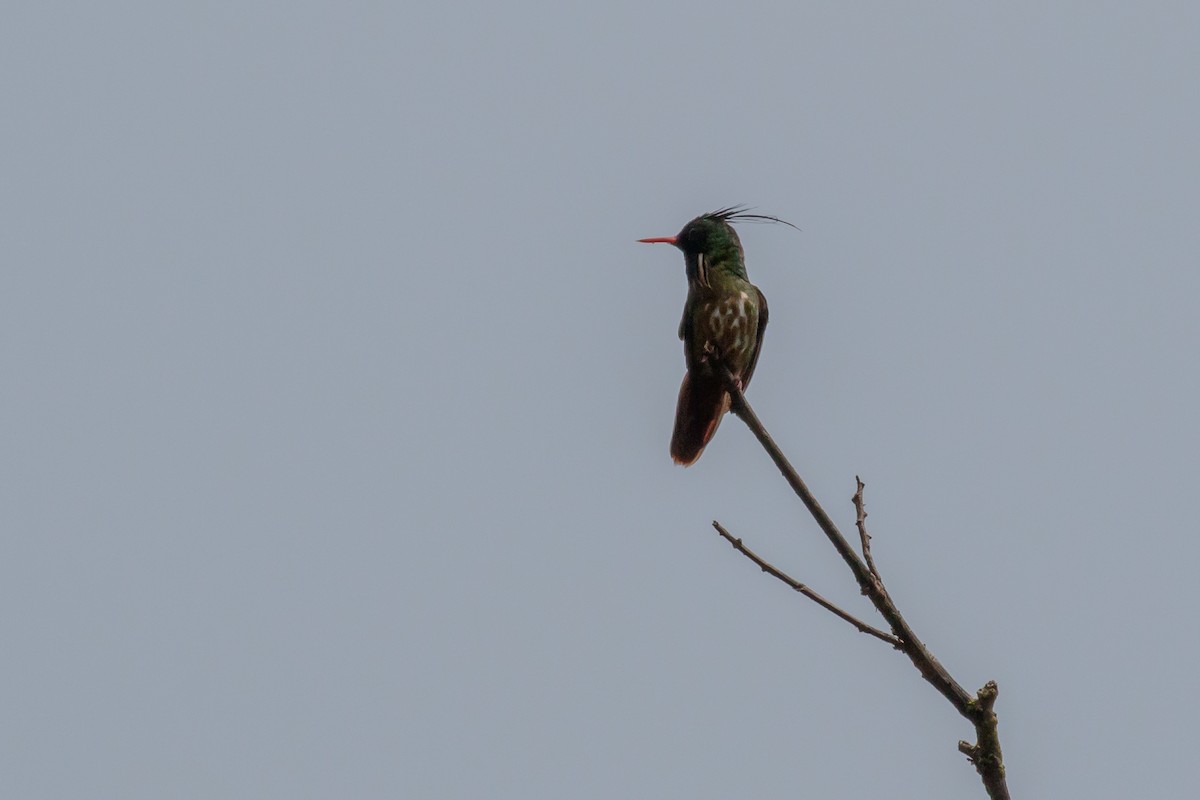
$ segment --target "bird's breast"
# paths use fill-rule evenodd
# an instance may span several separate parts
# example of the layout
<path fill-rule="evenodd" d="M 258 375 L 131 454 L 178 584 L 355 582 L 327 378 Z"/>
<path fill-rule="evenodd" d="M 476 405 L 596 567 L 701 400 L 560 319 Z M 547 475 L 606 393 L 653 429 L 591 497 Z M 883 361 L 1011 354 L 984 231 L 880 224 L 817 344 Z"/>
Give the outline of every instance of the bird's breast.
<path fill-rule="evenodd" d="M 692 319 L 698 345 L 703 349 L 705 343 L 710 344 L 725 361 L 730 370 L 737 373 L 747 365 L 755 350 L 757 341 L 758 309 L 756 300 L 747 291 L 736 291 L 707 298 L 698 303 Z"/>

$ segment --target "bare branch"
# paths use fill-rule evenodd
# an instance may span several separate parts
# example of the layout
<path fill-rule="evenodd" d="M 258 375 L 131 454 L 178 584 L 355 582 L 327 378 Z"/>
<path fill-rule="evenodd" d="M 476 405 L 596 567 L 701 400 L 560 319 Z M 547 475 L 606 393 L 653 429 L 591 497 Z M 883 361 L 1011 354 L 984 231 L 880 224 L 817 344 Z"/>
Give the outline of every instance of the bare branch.
<path fill-rule="evenodd" d="M 899 649 L 902 643 L 893 636 L 860 620 L 824 598 L 804 584 L 796 580 L 763 559 L 746 547 L 740 538 L 736 538 L 718 522 L 714 521 L 713 526 L 721 536 L 731 543 L 731 545 L 759 567 L 762 571 L 776 578 L 852 625 L 861 632 L 871 635 Z"/>
<path fill-rule="evenodd" d="M 859 533 L 863 557 L 870 573 L 877 580 L 882 580 L 874 562 L 870 547 L 871 537 L 866 528 L 865 523 L 867 515 L 863 494 L 865 486 L 858 475 L 856 477 L 857 490 L 852 499 L 856 510 L 856 523 Z"/>
<path fill-rule="evenodd" d="M 995 681 L 988 681 L 977 693 L 972 705 L 972 720 L 975 725 L 977 734 L 977 744 L 973 745 L 962 741 L 958 743 L 959 750 L 968 756 L 969 761 L 975 766 L 992 800 L 1008 800 L 1009 796 L 1006 784 L 1005 772 L 997 727 L 997 718 L 993 709 L 998 693 L 998 687 Z"/>
<path fill-rule="evenodd" d="M 947 699 L 961 715 L 974 725 L 977 738 L 976 745 L 960 742 L 959 747 L 971 760 L 992 800 L 1009 800 L 995 714 L 993 708 L 998 689 L 994 682 L 989 682 L 973 697 L 947 671 L 920 640 L 901 614 L 884 586 L 871 558 L 862 495 L 863 483 L 859 481 L 855 499 L 863 557 L 858 555 L 812 494 L 758 419 L 733 375 L 719 361 L 715 366 L 731 398 L 731 409 L 751 430 L 852 572 L 860 588 L 888 623 L 901 651 L 906 655 L 925 680 Z"/>

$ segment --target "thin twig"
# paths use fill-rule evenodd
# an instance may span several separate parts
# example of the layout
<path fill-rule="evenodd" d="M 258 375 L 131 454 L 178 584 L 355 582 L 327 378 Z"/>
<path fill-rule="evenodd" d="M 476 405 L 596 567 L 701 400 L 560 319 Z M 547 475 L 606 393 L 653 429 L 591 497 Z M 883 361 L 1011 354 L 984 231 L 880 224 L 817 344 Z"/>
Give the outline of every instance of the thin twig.
<path fill-rule="evenodd" d="M 852 499 L 856 510 L 856 525 L 859 532 L 863 557 L 870 573 L 877 580 L 882 580 L 872 556 L 870 544 L 872 538 L 866 529 L 865 521 L 868 515 L 865 509 L 865 504 L 863 496 L 865 485 L 857 475 L 856 478 L 857 489 Z"/>
<path fill-rule="evenodd" d="M 731 398 L 731 410 L 749 427 L 819 526 L 851 570 L 862 591 L 888 623 L 902 650 L 925 679 L 954 706 L 959 713 L 974 725 L 977 737 L 976 745 L 966 744 L 967 750 L 961 750 L 969 756 L 992 800 L 1010 800 L 993 708 L 997 693 L 996 683 L 990 681 L 975 695 L 969 694 L 947 671 L 919 639 L 900 613 L 873 567 L 867 562 L 869 547 L 859 556 L 820 505 L 756 416 L 730 371 L 718 362 L 716 370 Z M 859 482 L 859 501 L 862 486 Z"/>
<path fill-rule="evenodd" d="M 850 624 L 862 632 L 873 636 L 899 649 L 902 643 L 893 636 L 860 620 L 824 598 L 804 584 L 796 580 L 763 559 L 744 545 L 742 539 L 736 538 L 717 521 L 713 521 L 713 526 L 721 536 L 730 542 L 732 546 L 760 568 L 764 572 L 776 578 Z"/>

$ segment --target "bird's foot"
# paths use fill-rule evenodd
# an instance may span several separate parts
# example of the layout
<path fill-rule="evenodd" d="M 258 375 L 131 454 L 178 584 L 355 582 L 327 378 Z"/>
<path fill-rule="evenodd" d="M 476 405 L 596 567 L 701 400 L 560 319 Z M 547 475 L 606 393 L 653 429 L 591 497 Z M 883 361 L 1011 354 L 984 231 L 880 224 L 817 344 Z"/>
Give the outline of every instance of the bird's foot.
<path fill-rule="evenodd" d="M 699 361 L 704 364 L 713 369 L 714 372 L 719 372 L 720 368 L 723 363 L 721 352 L 711 341 L 707 341 L 702 345 Z M 740 392 L 745 390 L 745 380 L 739 375 L 731 375 Z"/>

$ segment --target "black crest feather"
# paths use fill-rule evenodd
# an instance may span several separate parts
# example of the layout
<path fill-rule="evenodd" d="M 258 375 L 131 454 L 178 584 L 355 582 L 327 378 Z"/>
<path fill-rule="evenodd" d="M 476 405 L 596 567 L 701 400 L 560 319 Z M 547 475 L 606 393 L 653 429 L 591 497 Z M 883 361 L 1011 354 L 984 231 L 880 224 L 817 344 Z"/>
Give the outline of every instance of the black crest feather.
<path fill-rule="evenodd" d="M 771 223 L 784 224 L 799 231 L 798 227 L 787 221 L 774 216 L 754 213 L 752 208 L 742 204 L 738 204 L 707 213 L 705 217 L 724 221 L 728 223 L 746 222 L 761 223 Z"/>

